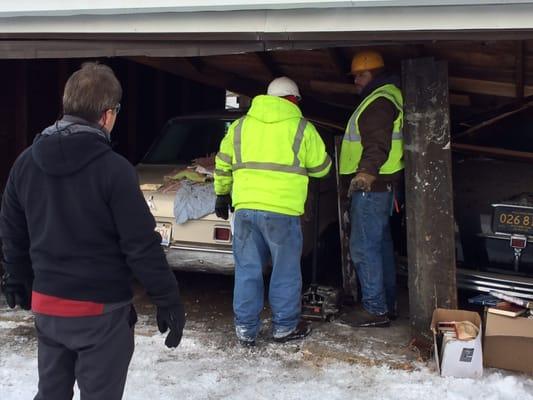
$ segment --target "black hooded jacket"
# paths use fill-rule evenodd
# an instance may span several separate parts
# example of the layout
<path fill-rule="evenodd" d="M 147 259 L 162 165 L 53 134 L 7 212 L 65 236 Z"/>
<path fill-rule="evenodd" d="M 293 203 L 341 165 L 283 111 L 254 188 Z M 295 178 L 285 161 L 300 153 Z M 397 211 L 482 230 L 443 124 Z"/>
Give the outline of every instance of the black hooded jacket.
<path fill-rule="evenodd" d="M 154 231 L 155 223 L 139 187 L 136 171 L 126 159 L 112 151 L 107 134 L 96 126 L 73 116 L 66 116 L 36 136 L 33 144 L 20 155 L 12 168 L 5 191 L 0 216 L 0 235 L 2 239 L 6 271 L 15 278 L 25 279 L 34 272 L 33 290 L 43 294 L 66 299 L 107 303 L 127 301 L 132 298 L 131 279 L 134 274 L 145 287 L 156 305 L 165 306 L 179 302 L 177 283 L 169 267 L 160 244 L 161 237 Z"/>

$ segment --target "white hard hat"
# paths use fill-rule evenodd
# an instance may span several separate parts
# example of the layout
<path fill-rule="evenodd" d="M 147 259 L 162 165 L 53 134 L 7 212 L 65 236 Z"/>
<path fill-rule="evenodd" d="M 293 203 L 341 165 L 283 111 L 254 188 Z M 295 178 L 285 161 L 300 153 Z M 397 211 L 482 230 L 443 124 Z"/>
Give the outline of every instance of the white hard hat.
<path fill-rule="evenodd" d="M 297 97 L 300 101 L 301 97 L 298 87 L 294 81 L 287 77 L 280 77 L 273 80 L 269 85 L 267 90 L 267 94 L 274 96 L 282 97 L 291 95 Z"/>

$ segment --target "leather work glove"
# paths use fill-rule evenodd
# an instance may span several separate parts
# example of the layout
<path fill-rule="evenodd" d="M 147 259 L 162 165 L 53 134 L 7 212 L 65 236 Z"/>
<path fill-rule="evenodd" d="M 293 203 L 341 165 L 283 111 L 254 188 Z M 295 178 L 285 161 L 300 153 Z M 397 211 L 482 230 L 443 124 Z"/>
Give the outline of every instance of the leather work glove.
<path fill-rule="evenodd" d="M 215 210 L 216 216 L 225 220 L 229 219 L 229 210 L 230 208 L 233 212 L 232 204 L 232 200 L 230 195 L 226 195 L 220 195 L 216 197 Z"/>
<path fill-rule="evenodd" d="M 362 191 L 367 192 L 371 190 L 371 186 L 377 178 L 370 174 L 363 172 L 359 172 L 352 178 L 348 192 L 348 197 L 351 197 L 354 192 L 358 191 Z"/>
<path fill-rule="evenodd" d="M 7 303 L 10 308 L 14 308 L 18 305 L 25 310 L 31 310 L 31 304 L 32 281 L 22 281 L 13 279 L 7 272 L 2 277 L 0 284 L 1 291 L 2 291 L 6 299 Z"/>
<path fill-rule="evenodd" d="M 178 346 L 181 340 L 186 320 L 183 304 L 179 303 L 168 307 L 157 307 L 156 319 L 158 328 L 161 333 L 165 333 L 168 329 L 169 331 L 165 341 L 165 345 L 169 348 L 174 348 Z"/>

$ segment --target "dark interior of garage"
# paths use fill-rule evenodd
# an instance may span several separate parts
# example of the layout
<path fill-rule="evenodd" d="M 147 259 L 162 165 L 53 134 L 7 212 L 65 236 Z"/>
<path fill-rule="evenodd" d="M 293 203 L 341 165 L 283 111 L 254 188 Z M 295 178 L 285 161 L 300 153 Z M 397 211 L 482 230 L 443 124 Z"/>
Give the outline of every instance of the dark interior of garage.
<path fill-rule="evenodd" d="M 139 56 L 96 58 L 114 69 L 123 86 L 124 93 L 121 114 L 113 134 L 116 150 L 135 164 L 139 162 L 165 123 L 169 118 L 198 112 L 224 109 L 226 90 L 249 97 L 263 93 L 270 80 L 283 75 L 291 77 L 299 84 L 304 100 L 301 106 L 305 115 L 326 121 L 342 129 L 358 101 L 347 73 L 352 55 L 362 47 L 371 47 L 381 51 L 390 70 L 401 74 L 402 62 L 409 59 L 429 58 L 447 63 L 446 83 L 449 88 L 447 103 L 449 109 L 454 193 L 455 231 L 461 245 L 456 248 L 457 265 L 475 270 L 505 271 L 521 278 L 531 273 L 533 266 L 533 252 L 528 247 L 521 253 L 521 266 L 517 269 L 508 244 L 502 242 L 496 250 L 488 247 L 481 220 L 489 224 L 492 205 L 528 191 L 531 180 L 530 165 L 533 158 L 533 145 L 531 140 L 533 81 L 533 40 L 421 41 L 414 42 L 367 42 L 362 45 L 341 47 L 320 45 L 310 50 L 281 50 L 198 57 L 155 57 Z M 94 58 L 71 58 L 66 54 L 61 58 L 1 60 L 2 94 L 0 101 L 0 189 L 4 184 L 10 168 L 17 155 L 31 143 L 34 136 L 60 116 L 61 93 L 67 79 L 83 62 Z M 405 255 L 406 243 L 400 239 L 396 241 L 401 254 Z"/>

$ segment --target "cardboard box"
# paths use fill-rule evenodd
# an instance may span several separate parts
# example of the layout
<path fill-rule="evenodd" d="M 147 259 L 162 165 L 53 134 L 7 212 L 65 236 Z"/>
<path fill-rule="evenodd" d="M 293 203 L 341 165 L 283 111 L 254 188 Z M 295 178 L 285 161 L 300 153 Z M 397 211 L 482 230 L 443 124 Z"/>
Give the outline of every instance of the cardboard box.
<path fill-rule="evenodd" d="M 521 317 L 510 317 L 488 313 L 486 315 L 486 328 L 484 340 L 484 364 L 488 367 L 493 367 L 529 373 L 533 373 L 533 319 Z"/>
<path fill-rule="evenodd" d="M 483 359 L 481 338 L 482 336 L 481 330 L 482 326 L 479 314 L 467 311 L 437 308 L 434 312 L 431 324 L 431 329 L 433 333 L 434 343 L 434 355 L 438 370 L 441 376 L 447 376 L 471 378 L 481 377 L 483 373 Z M 479 328 L 479 332 L 476 338 L 472 340 L 456 340 L 448 341 L 442 349 L 441 355 L 439 352 L 437 341 L 437 326 L 439 322 L 451 322 L 454 321 L 458 322 L 465 321 L 470 321 Z"/>

